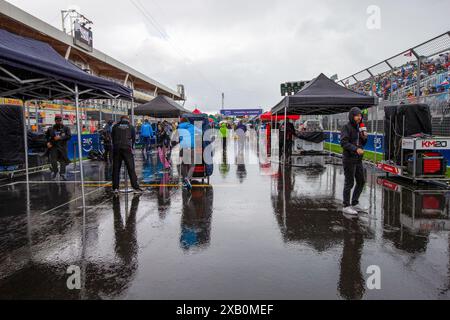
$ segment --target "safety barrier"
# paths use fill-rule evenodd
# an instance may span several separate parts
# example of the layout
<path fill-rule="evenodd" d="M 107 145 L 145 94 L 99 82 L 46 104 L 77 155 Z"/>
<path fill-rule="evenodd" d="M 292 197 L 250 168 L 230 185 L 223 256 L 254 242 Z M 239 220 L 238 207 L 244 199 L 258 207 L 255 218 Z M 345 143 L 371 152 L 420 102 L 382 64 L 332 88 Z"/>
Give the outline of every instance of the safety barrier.
<path fill-rule="evenodd" d="M 369 134 L 368 141 L 364 148 L 366 151 L 375 152 L 379 154 L 384 154 L 384 135 L 377 134 L 377 135 L 373 134 Z M 326 142 L 336 146 L 340 146 L 340 132 L 330 132 L 326 132 Z M 438 152 L 442 153 L 450 167 L 450 151 L 445 151 L 441 150 Z"/>
<path fill-rule="evenodd" d="M 380 153 L 384 153 L 384 135 L 381 135 L 369 134 L 368 141 L 364 149 L 368 151 Z M 340 145 L 340 132 L 326 132 L 326 138 L 327 138 L 326 142 L 341 146 Z"/>
<path fill-rule="evenodd" d="M 82 134 L 82 156 L 83 158 L 87 157 L 92 150 L 100 150 L 101 147 L 100 136 L 99 134 Z M 78 159 L 79 155 L 78 151 L 77 136 L 73 135 L 71 139 L 68 143 L 68 156 L 71 161 L 75 158 Z"/>

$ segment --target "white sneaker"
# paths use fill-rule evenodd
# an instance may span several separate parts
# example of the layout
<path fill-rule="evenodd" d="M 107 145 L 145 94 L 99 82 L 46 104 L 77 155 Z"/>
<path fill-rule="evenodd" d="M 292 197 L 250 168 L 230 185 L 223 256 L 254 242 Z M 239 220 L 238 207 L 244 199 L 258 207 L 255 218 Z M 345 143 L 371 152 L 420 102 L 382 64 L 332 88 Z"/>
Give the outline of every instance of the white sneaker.
<path fill-rule="evenodd" d="M 356 211 L 353 207 L 349 206 L 350 207 L 346 207 L 343 209 L 343 213 L 345 214 L 352 215 L 358 215 L 358 211 Z"/>
<path fill-rule="evenodd" d="M 370 209 L 369 208 L 363 207 L 360 205 L 355 205 L 357 206 L 352 206 L 353 209 L 358 212 L 366 212 Z"/>

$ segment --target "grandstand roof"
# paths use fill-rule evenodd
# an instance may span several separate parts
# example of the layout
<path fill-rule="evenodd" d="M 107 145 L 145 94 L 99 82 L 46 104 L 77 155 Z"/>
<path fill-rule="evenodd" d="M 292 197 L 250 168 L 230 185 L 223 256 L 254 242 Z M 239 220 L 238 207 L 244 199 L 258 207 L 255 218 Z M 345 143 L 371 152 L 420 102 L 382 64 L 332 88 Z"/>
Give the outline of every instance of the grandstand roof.
<path fill-rule="evenodd" d="M 0 0 L 0 27 L 10 32 L 37 40 L 45 42 L 52 46 L 57 52 L 64 57 L 68 51 L 70 54 L 70 60 L 77 61 L 82 61 L 87 64 L 93 70 L 95 74 L 101 77 L 112 78 L 122 81 L 125 83 L 127 79 L 133 82 L 134 89 L 170 96 L 176 100 L 182 99 L 178 92 L 168 87 L 98 50 L 94 48 L 92 52 L 88 52 L 74 45 L 73 38 L 69 35 L 3 0 Z"/>

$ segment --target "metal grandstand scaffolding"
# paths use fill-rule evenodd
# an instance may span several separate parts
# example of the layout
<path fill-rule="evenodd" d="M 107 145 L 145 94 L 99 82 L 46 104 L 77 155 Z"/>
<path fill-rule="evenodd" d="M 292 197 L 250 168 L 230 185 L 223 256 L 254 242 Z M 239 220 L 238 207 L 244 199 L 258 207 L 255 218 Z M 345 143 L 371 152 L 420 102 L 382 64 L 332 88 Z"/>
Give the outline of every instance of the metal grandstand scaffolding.
<path fill-rule="evenodd" d="M 369 109 L 366 118 L 366 125 L 370 133 L 382 134 L 384 126 L 384 106 L 391 104 L 407 103 L 425 103 L 429 105 L 431 109 L 433 126 L 433 134 L 443 136 L 450 136 L 450 92 L 448 91 L 424 95 L 420 95 L 426 87 L 436 86 L 449 76 L 448 72 L 438 73 L 417 78 L 420 81 L 414 81 L 409 85 L 398 89 L 387 97 L 381 97 L 380 102 L 378 107 Z M 352 88 L 358 86 L 366 89 L 365 94 L 374 95 L 373 88 L 374 84 L 381 79 L 387 78 L 391 81 L 396 81 L 395 76 L 401 68 L 407 65 L 415 71 L 420 68 L 419 63 L 444 53 L 450 52 L 450 31 L 447 32 L 391 57 L 338 81 L 342 85 Z M 328 116 L 323 118 L 323 125 L 325 130 L 338 131 L 348 120 L 347 114 L 334 115 L 330 120 Z"/>
<path fill-rule="evenodd" d="M 347 87 L 359 83 L 365 82 L 369 87 L 372 80 L 373 82 L 377 76 L 390 76 L 391 80 L 398 69 L 408 64 L 414 64 L 416 70 L 421 70 L 421 64 L 428 58 L 436 56 L 445 52 L 450 51 L 450 31 L 447 32 L 391 57 L 338 81 L 341 84 Z M 415 84 L 415 88 L 413 91 L 417 97 L 420 97 L 422 84 L 421 78 L 419 75 Z M 390 99 L 394 99 L 396 95 L 390 95 Z M 372 91 L 371 87 L 366 91 Z M 418 73 L 420 76 L 420 71 Z"/>

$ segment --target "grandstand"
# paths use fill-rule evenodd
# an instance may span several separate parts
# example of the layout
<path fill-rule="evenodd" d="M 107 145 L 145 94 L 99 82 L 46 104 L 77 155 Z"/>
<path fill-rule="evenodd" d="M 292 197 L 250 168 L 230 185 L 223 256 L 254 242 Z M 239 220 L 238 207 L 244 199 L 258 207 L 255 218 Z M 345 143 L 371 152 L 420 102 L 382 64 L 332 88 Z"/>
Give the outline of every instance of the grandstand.
<path fill-rule="evenodd" d="M 369 109 L 366 120 L 369 133 L 382 133 L 384 125 L 383 121 L 384 115 L 383 106 L 394 103 L 426 103 L 430 105 L 432 113 L 434 134 L 444 136 L 450 136 L 450 30 L 436 37 L 398 54 L 341 80 L 338 83 L 361 94 L 376 96 L 380 98 L 380 106 Z M 347 121 L 347 115 L 343 114 L 331 117 L 325 117 L 322 123 L 327 130 L 338 131 Z"/>
<path fill-rule="evenodd" d="M 417 68 L 418 63 L 414 61 L 410 61 L 394 70 L 385 72 L 371 79 L 359 81 L 347 87 L 359 93 L 369 95 L 375 95 L 386 100 L 398 100 L 413 96 L 417 96 Z M 421 81 L 421 96 L 426 96 L 437 93 L 448 92 L 450 86 L 449 82 L 450 70 L 450 51 L 439 54 L 439 55 L 425 59 L 421 65 L 420 79 Z"/>

